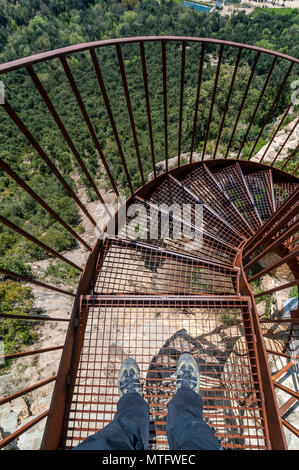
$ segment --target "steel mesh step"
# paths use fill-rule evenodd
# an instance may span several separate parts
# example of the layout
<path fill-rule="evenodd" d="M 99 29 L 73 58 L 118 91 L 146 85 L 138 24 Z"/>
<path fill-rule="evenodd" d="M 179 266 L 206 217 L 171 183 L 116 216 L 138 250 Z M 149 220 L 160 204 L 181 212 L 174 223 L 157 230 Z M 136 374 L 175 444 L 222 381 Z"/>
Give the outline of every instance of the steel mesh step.
<path fill-rule="evenodd" d="M 242 235 L 248 239 L 252 234 L 252 231 L 243 217 L 236 209 L 213 175 L 206 166 L 205 164 L 199 166 L 190 172 L 182 176 L 180 180 L 183 184 L 192 190 L 201 200 L 212 208 L 217 211 L 218 214 L 222 216 Z"/>
<path fill-rule="evenodd" d="M 159 249 L 146 245 L 119 239 L 106 239 L 100 254 L 97 266 L 97 271 L 94 289 L 95 293 L 100 294 L 172 294 L 176 295 L 199 294 L 218 294 L 225 295 L 237 293 L 239 270 L 221 265 Z"/>
<path fill-rule="evenodd" d="M 201 375 L 201 394 L 204 404 L 204 417 L 214 429 L 224 448 L 257 449 L 267 448 L 261 392 L 261 386 L 257 372 L 256 353 L 248 298 L 232 296 L 224 298 L 216 297 L 149 297 L 123 296 L 88 296 L 81 299 L 81 325 L 84 336 L 67 425 L 66 448 L 71 448 L 104 426 L 113 419 L 118 399 L 117 380 L 118 370 L 123 360 L 128 356 L 135 358 L 139 364 L 144 396 L 150 405 L 151 417 L 151 430 L 150 449 L 168 449 L 165 431 L 167 404 L 175 392 L 175 375 L 177 360 L 183 352 L 191 352 L 198 363 Z"/>
<path fill-rule="evenodd" d="M 285 182 L 279 182 L 274 180 L 273 184 L 274 190 L 274 194 L 276 209 L 277 210 L 293 192 L 297 189 L 298 185 L 297 183 Z"/>
<path fill-rule="evenodd" d="M 146 201 L 135 200 L 133 204 L 132 211 L 129 210 L 125 223 L 118 231 L 120 238 L 127 238 L 131 240 L 139 241 L 159 247 L 169 249 L 176 252 L 200 257 L 213 262 L 218 262 L 225 264 L 232 265 L 237 252 L 237 248 L 235 248 L 211 234 L 177 217 L 172 215 L 167 210 L 163 211 L 157 206 Z"/>
<path fill-rule="evenodd" d="M 273 214 L 274 208 L 274 200 L 271 170 L 259 170 L 245 175 L 245 179 L 254 201 L 260 216 L 263 223 L 267 221 L 269 217 Z"/>
<path fill-rule="evenodd" d="M 234 204 L 255 231 L 260 227 L 261 221 L 251 196 L 246 186 L 244 177 L 238 164 L 233 164 L 216 171 L 214 174 L 217 180 L 220 184 L 222 188 L 228 195 Z"/>
<path fill-rule="evenodd" d="M 200 206 L 200 203 L 171 178 L 167 178 L 155 189 L 155 193 L 148 199 L 158 205 L 163 204 L 169 207 L 173 205 L 173 207 L 177 207 L 176 212 L 173 213 L 184 220 L 185 220 L 185 212 L 184 208 L 189 205 L 191 209 L 191 216 L 195 218 L 196 216 L 196 206 Z M 212 212 L 210 210 L 205 204 L 202 204 L 202 229 L 233 246 L 239 247 L 243 240 L 242 236 L 239 235 L 222 220 Z"/>

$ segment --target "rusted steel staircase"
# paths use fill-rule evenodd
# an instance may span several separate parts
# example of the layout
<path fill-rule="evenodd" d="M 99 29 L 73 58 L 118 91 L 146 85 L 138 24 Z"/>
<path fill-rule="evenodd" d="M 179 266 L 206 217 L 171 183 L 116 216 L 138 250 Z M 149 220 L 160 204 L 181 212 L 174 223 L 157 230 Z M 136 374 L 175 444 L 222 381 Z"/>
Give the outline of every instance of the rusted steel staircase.
<path fill-rule="evenodd" d="M 238 173 L 241 179 L 235 179 L 233 187 L 223 182 L 223 169 L 214 165 L 209 170 L 209 163 L 199 163 L 186 168 L 184 173 L 173 171 L 159 177 L 154 189 L 138 191 L 130 204 L 134 206 L 134 214 L 127 217 L 117 236 L 106 236 L 100 243 L 89 294 L 80 296 L 80 342 L 75 350 L 76 366 L 73 371 L 64 424 L 63 448 L 71 448 L 112 420 L 118 400 L 117 375 L 121 362 L 129 355 L 135 358 L 140 366 L 144 395 L 151 407 L 150 449 L 167 449 L 166 426 L 167 403 L 175 391 L 175 378 L 176 362 L 182 352 L 192 352 L 198 363 L 201 374 L 201 392 L 204 402 L 204 417 L 214 429 L 224 449 L 272 449 L 269 426 L 269 414 L 264 405 L 271 389 L 269 371 L 260 366 L 260 355 L 266 351 L 258 351 L 257 317 L 253 299 L 249 291 L 244 295 L 244 273 L 240 264 L 240 254 L 246 241 L 255 233 L 257 222 L 261 225 L 266 213 L 270 219 L 277 195 L 281 198 L 285 183 L 276 185 L 273 191 L 272 171 L 256 165 L 254 169 L 235 163 L 226 168 L 231 174 Z M 190 226 L 187 235 L 175 240 L 160 235 L 156 240 L 148 237 L 149 223 L 158 220 L 158 213 L 168 222 L 167 228 L 175 223 Z M 193 214 L 196 204 L 203 204 L 203 224 L 198 228 L 182 218 L 183 204 L 189 204 Z M 291 184 L 283 199 L 299 192 L 297 184 Z M 44 446 L 51 440 L 50 418 Z M 228 194 L 239 194 L 237 202 Z M 58 399 L 53 401 L 53 414 Z M 170 213 L 164 209 L 171 206 Z"/>
<path fill-rule="evenodd" d="M 295 364 L 288 348 L 298 324 L 298 309 L 288 318 L 267 318 L 257 312 L 255 299 L 298 284 L 298 235 L 299 183 L 295 167 L 294 176 L 274 167 L 242 159 L 243 143 L 236 158 L 229 158 L 229 152 L 257 62 L 262 54 L 273 56 L 272 66 L 246 133 L 247 137 L 276 62 L 284 61 L 289 65 L 263 126 L 267 123 L 294 66 L 298 66 L 299 60 L 272 51 L 223 41 L 198 38 L 151 37 L 104 41 L 74 46 L 0 65 L 0 74 L 26 69 L 99 201 L 103 199 L 34 69 L 36 64 L 53 59 L 59 59 L 115 195 L 119 195 L 119 185 L 114 179 L 67 61 L 67 56 L 88 51 L 120 157 L 130 195 L 122 207 L 116 212 L 92 248 L 47 205 L 4 161 L 0 160 L 0 168 L 7 174 L 90 252 L 85 268 L 78 266 L 1 215 L 0 222 L 56 257 L 83 272 L 75 294 L 0 268 L 1 274 L 76 297 L 64 345 L 37 351 L 28 351 L 4 357 L 10 359 L 62 349 L 58 375 L 1 399 L 0 406 L 55 380 L 55 387 L 50 409 L 2 440 L 0 447 L 6 446 L 41 420 L 48 417 L 41 449 L 70 449 L 113 419 L 118 399 L 116 374 L 124 357 L 133 356 L 140 365 L 144 395 L 151 408 L 150 449 L 168 449 L 165 427 L 167 403 L 175 391 L 175 373 L 177 360 L 182 352 L 191 352 L 199 364 L 201 375 L 201 393 L 204 403 L 204 417 L 214 430 L 225 449 L 286 449 L 283 425 L 298 436 L 298 432 L 283 416 L 298 397 L 298 391 L 283 388 L 292 397 L 279 409 L 275 399 L 274 387 L 283 387 L 277 380 Z M 238 62 L 244 49 L 255 57 L 224 159 L 217 158 L 223 124 L 228 110 L 238 65 L 233 73 L 214 153 L 205 158 L 223 52 L 232 48 L 238 50 Z M 139 190 L 132 183 L 96 51 L 105 47 L 115 47 L 141 181 Z M 121 47 L 132 44 L 139 45 L 150 148 L 147 158 L 152 160 L 153 178 L 147 182 L 142 163 Z M 165 172 L 158 175 L 155 151 L 145 50 L 146 42 L 161 46 Z M 181 69 L 177 163 L 173 169 L 169 168 L 167 94 L 167 48 L 170 43 L 178 44 L 181 57 Z M 188 43 L 200 47 L 199 70 L 189 162 L 181 166 L 184 75 Z M 206 47 L 220 48 L 201 161 L 193 162 L 201 81 Z M 3 108 L 92 224 L 97 223 L 10 104 L 6 101 Z M 290 283 L 254 294 L 252 282 L 282 265 L 288 266 L 294 278 Z M 262 337 L 267 324 L 289 325 L 289 340 L 283 351 L 271 349 Z M 289 359 L 288 364 L 272 377 L 267 358 L 270 353 Z M 279 255 L 279 260 L 263 266 L 257 263 L 272 251 Z M 296 155 L 296 148 L 284 164 L 282 170 Z M 110 233 L 110 225 L 116 227 L 116 232 Z"/>

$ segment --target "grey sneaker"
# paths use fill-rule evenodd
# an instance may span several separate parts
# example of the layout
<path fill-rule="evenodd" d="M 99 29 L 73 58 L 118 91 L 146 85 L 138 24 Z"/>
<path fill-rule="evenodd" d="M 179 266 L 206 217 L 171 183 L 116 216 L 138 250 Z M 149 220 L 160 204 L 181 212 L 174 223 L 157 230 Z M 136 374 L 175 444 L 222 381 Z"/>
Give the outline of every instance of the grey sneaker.
<path fill-rule="evenodd" d="M 177 390 L 183 387 L 187 387 L 198 393 L 200 388 L 200 375 L 198 366 L 195 360 L 192 355 L 188 353 L 185 353 L 180 356 L 177 366 L 176 389 Z"/>
<path fill-rule="evenodd" d="M 127 393 L 138 392 L 142 397 L 142 392 L 140 378 L 140 372 L 139 367 L 136 361 L 132 358 L 127 358 L 122 364 L 119 371 L 118 378 L 118 388 L 120 397 Z"/>

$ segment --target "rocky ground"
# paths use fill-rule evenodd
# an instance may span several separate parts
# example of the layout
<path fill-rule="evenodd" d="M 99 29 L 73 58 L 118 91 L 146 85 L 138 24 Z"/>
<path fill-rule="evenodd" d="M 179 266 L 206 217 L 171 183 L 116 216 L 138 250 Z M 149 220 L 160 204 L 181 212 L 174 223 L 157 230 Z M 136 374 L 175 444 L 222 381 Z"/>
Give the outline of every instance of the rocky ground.
<path fill-rule="evenodd" d="M 296 124 L 298 120 L 298 115 L 282 129 L 277 133 L 270 146 L 268 148 L 268 143 L 261 148 L 255 155 L 251 160 L 258 162 L 263 158 L 263 163 L 267 164 L 271 164 L 275 158 L 275 163 L 277 162 L 284 161 L 287 157 L 296 147 L 298 142 L 299 136 L 299 126 Z M 282 150 L 276 159 L 279 149 L 283 146 Z M 293 131 L 288 139 L 287 138 L 288 134 L 293 130 Z"/>

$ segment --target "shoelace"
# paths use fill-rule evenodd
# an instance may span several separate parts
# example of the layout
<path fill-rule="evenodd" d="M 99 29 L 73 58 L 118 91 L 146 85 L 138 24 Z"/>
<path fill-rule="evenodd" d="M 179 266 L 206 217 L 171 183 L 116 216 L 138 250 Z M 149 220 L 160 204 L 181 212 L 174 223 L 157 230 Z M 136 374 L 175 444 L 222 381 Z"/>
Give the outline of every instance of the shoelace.
<path fill-rule="evenodd" d="M 135 391 L 138 386 L 138 388 L 140 387 L 140 383 L 138 379 L 135 375 L 134 371 L 131 368 L 128 373 L 126 370 L 124 371 L 122 379 L 121 378 L 120 388 L 122 391 L 125 390 L 128 392 L 133 391 Z"/>
<path fill-rule="evenodd" d="M 187 386 L 189 387 L 193 385 L 196 385 L 196 379 L 193 374 L 193 370 L 191 366 L 188 367 L 188 369 L 183 365 L 178 376 L 177 380 L 179 385 L 182 386 Z"/>

